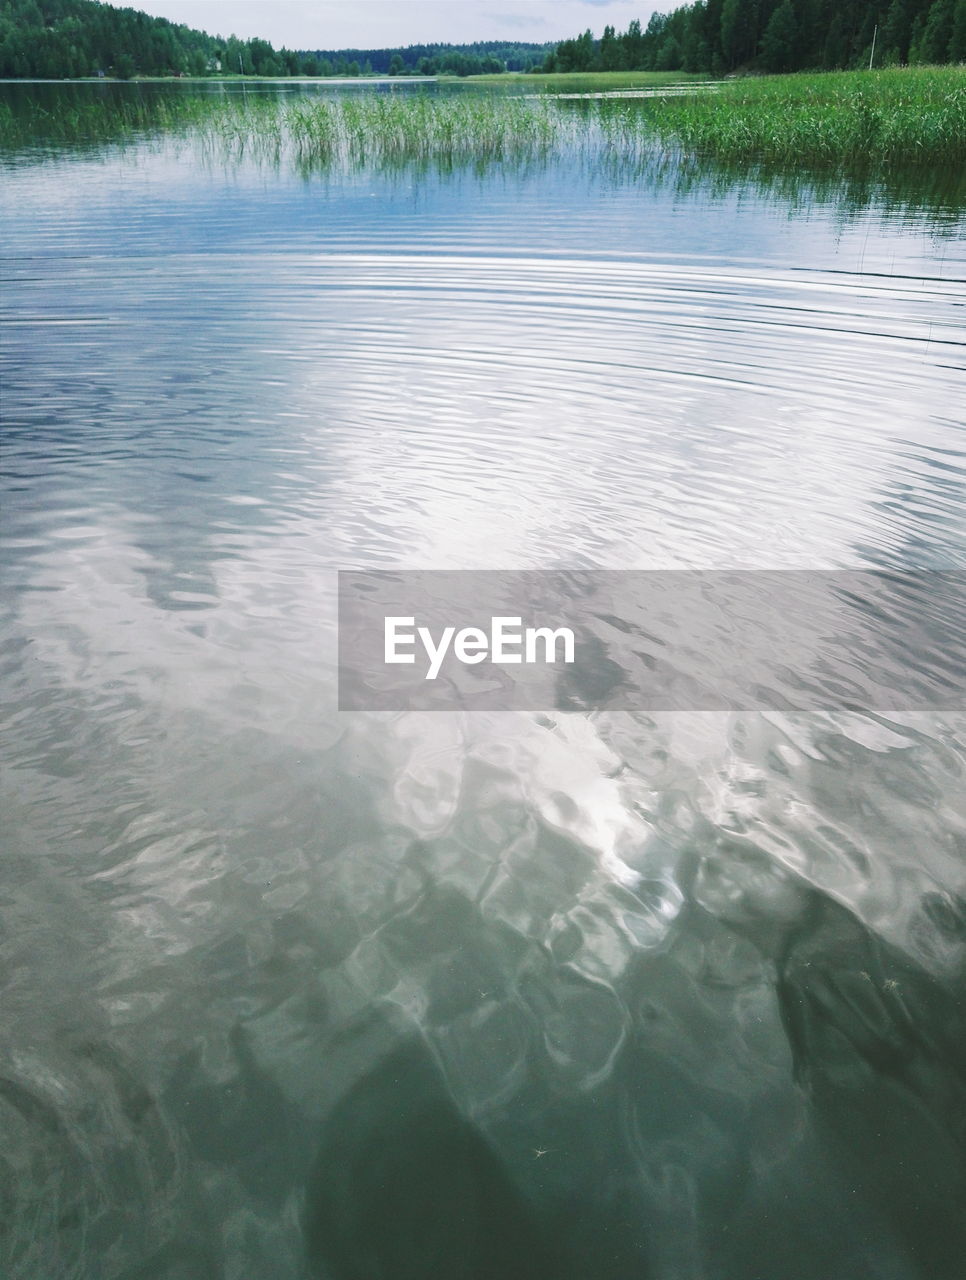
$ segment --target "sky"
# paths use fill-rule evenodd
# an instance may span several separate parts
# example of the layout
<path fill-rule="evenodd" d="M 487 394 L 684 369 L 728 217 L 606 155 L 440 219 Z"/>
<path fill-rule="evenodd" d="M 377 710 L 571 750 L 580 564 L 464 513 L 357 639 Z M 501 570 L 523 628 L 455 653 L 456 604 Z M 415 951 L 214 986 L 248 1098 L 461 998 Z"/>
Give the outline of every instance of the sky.
<path fill-rule="evenodd" d="M 378 48 L 420 43 L 467 43 L 483 39 L 536 42 L 559 41 L 591 28 L 597 36 L 607 23 L 622 31 L 636 17 L 645 25 L 655 6 L 643 0 L 122 0 L 127 5 L 216 35 L 265 38 L 275 45 L 301 49 Z M 669 1 L 664 8 L 676 7 Z"/>

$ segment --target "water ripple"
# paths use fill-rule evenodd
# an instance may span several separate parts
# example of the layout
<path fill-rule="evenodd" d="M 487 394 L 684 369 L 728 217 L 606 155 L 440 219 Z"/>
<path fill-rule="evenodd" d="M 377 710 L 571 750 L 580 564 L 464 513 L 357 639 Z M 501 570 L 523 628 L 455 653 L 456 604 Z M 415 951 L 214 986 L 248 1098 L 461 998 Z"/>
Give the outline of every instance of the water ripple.
<path fill-rule="evenodd" d="M 650 191 L 577 191 L 570 211 L 554 185 L 414 186 L 350 179 L 340 193 L 239 173 L 237 191 L 148 151 L 95 168 L 77 161 L 78 215 L 31 170 L 5 264 L 3 668 L 8 848 L 0 913 L 8 1040 L 0 1066 L 0 1103 L 9 1132 L 0 1195 L 14 1228 L 9 1274 L 90 1274 L 89 1248 L 105 1274 L 303 1275 L 304 1255 L 351 1276 L 358 1225 L 326 1171 L 337 1165 L 363 1215 L 378 1202 L 378 1173 L 417 1187 L 457 1151 L 461 1167 L 436 1188 L 454 1222 L 483 1190 L 552 1277 L 703 1276 L 936 1277 L 962 1246 L 961 977 L 965 960 L 966 730 L 961 707 L 925 713 L 640 714 L 599 704 L 561 715 L 340 715 L 335 708 L 335 570 L 349 565 L 446 568 L 962 568 L 966 563 L 960 274 L 942 243 L 870 217 L 845 226 L 826 210 L 800 222 L 771 198 L 745 209 Z M 936 1206 L 933 1231 L 911 1209 L 910 1186 Z"/>

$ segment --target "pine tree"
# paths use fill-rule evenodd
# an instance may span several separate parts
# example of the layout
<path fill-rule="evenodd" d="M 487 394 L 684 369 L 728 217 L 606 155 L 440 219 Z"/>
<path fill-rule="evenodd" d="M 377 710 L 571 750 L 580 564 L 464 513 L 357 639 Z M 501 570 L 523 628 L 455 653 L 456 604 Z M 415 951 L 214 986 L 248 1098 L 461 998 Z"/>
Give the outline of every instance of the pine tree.
<path fill-rule="evenodd" d="M 622 65 L 622 48 L 615 35 L 615 27 L 606 25 L 601 39 L 598 54 L 598 63 L 601 70 L 605 71 L 620 70 Z"/>
<path fill-rule="evenodd" d="M 784 0 L 773 13 L 766 27 L 761 42 L 761 59 L 766 69 L 775 72 L 794 70 L 796 63 L 798 27 L 792 0 Z"/>
<path fill-rule="evenodd" d="M 954 28 L 954 0 L 935 0 L 928 11 L 920 49 L 920 60 L 925 63 L 940 63 L 946 60 L 948 49 L 952 40 Z"/>
<path fill-rule="evenodd" d="M 912 6 L 909 0 L 892 0 L 879 34 L 882 52 L 881 65 L 903 65 L 908 61 L 910 40 L 912 31 Z"/>
<path fill-rule="evenodd" d="M 947 52 L 949 60 L 955 62 L 966 62 L 966 0 L 956 0 L 953 18 L 952 32 Z"/>

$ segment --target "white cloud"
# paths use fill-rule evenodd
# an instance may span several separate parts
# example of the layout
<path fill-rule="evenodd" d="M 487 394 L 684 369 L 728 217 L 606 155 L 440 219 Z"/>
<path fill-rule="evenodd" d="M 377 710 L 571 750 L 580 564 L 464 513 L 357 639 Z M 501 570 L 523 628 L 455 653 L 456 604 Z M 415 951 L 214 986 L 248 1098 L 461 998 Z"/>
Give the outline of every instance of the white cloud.
<path fill-rule="evenodd" d="M 520 37 L 513 36 L 512 32 L 527 29 L 529 33 L 533 27 L 547 22 L 547 18 L 539 14 L 532 14 L 497 12 L 491 12 L 486 15 L 487 18 L 507 28 L 507 38 L 512 40 Z"/>
<path fill-rule="evenodd" d="M 462 42 L 505 39 L 541 42 L 560 40 L 581 33 L 589 24 L 597 35 L 605 22 L 622 29 L 635 17 L 645 22 L 654 8 L 637 0 L 506 0 L 495 10 L 471 0 L 215 0 L 131 0 L 143 11 L 219 35 L 260 36 L 276 44 L 296 48 L 381 48 L 413 43 Z"/>

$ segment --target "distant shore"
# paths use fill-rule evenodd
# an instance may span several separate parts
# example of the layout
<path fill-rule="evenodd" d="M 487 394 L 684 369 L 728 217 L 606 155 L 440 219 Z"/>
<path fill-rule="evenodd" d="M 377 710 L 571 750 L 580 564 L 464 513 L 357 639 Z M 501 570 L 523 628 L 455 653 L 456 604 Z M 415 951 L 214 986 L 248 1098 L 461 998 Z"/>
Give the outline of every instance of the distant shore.
<path fill-rule="evenodd" d="M 862 71 L 757 75 L 715 81 L 674 73 L 632 72 L 529 75 L 510 73 L 496 77 L 381 77 L 323 78 L 214 76 L 134 79 L 127 81 L 87 78 L 69 81 L 10 81 L 6 83 L 248 85 L 343 87 L 350 84 L 376 87 L 458 83 L 481 89 L 524 86 L 531 93 L 421 94 L 377 95 L 383 104 L 354 145 L 369 147 L 387 130 L 386 107 L 409 114 L 394 121 L 394 130 L 405 125 L 417 150 L 450 146 L 436 136 L 449 105 L 478 103 L 482 109 L 459 116 L 460 146 L 520 150 L 525 134 L 549 122 L 510 118 L 510 103 L 524 104 L 527 99 L 631 97 L 647 99 L 632 116 L 625 109 L 610 121 L 637 145 L 645 136 L 670 149 L 742 163 L 777 163 L 788 167 L 846 165 L 867 170 L 870 165 L 966 165 L 966 77 L 961 67 L 941 66 Z M 310 118 L 301 108 L 293 120 L 303 145 L 311 147 L 315 131 L 324 142 L 333 123 L 326 115 Z M 159 95 L 111 94 L 116 103 L 134 112 L 149 106 Z M 335 105 L 341 95 L 301 95 L 306 104 Z M 211 111 L 222 95 L 203 93 L 193 109 Z M 295 105 L 300 95 L 259 95 L 253 99 L 253 106 L 274 96 Z M 173 94 L 169 102 L 189 106 L 186 95 Z M 233 92 L 224 101 L 241 102 L 243 95 Z M 245 128 L 267 126 L 250 120 Z"/>
<path fill-rule="evenodd" d="M 284 85 L 301 84 L 329 84 L 340 85 L 350 83 L 429 83 L 438 81 L 453 82 L 458 78 L 446 76 L 420 77 L 413 76 L 395 77 L 379 75 L 351 77 L 265 76 L 252 76 L 236 74 L 215 74 L 202 76 L 144 76 L 138 75 L 125 78 L 113 76 L 97 76 L 50 78 L 28 77 L 0 77 L 0 83 L 98 84 L 102 83 L 127 84 L 148 83 L 271 83 Z"/>

